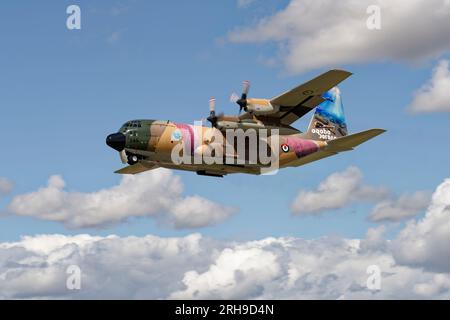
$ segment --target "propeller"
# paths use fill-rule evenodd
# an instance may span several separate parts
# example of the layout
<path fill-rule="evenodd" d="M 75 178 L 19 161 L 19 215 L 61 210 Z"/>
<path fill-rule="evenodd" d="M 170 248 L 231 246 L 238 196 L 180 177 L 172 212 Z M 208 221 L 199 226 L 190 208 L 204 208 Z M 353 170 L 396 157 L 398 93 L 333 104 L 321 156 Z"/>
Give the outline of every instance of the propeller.
<path fill-rule="evenodd" d="M 239 97 L 236 93 L 232 93 L 230 97 L 230 101 L 239 105 L 239 113 L 243 112 L 242 111 L 242 110 L 247 111 L 247 97 L 249 92 L 250 86 L 250 82 L 246 80 L 243 83 L 243 85 L 241 97 Z"/>

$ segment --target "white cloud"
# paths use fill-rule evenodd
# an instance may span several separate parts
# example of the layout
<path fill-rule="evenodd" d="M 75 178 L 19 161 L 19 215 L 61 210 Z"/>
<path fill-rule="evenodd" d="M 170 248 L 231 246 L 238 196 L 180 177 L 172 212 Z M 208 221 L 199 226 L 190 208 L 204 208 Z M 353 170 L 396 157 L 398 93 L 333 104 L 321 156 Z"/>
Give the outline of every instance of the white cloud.
<path fill-rule="evenodd" d="M 424 299 L 450 299 L 450 253 L 447 246 L 450 241 L 450 179 L 446 179 L 435 191 L 425 217 L 418 221 L 410 221 L 393 240 L 384 239 L 386 228 L 382 226 L 369 229 L 364 239 L 348 239 L 332 236 L 309 240 L 291 237 L 270 238 L 254 241 L 229 242 L 206 238 L 198 234 L 177 238 L 164 238 L 150 235 L 142 237 L 45 235 L 27 236 L 16 242 L 0 242 L 0 298 L 63 298 L 196 299 L 208 298 L 227 299 Z M 82 273 L 82 288 L 78 291 L 66 290 L 67 268 L 70 264 L 79 266 Z M 381 271 L 381 290 L 371 291 L 366 287 L 367 267 L 377 265 Z M 165 171 L 152 177 L 173 186 L 173 176 L 166 181 Z M 51 188 L 62 188 L 65 182 L 55 176 L 50 182 Z"/>
<path fill-rule="evenodd" d="M 438 112 L 450 112 L 450 60 L 441 60 L 435 68 L 431 79 L 421 88 L 416 92 L 414 98 L 409 107 L 410 111 L 415 113 Z"/>
<path fill-rule="evenodd" d="M 367 232 L 366 236 L 362 241 L 361 239 L 360 248 L 361 252 L 379 251 L 383 251 L 387 248 L 388 243 L 384 237 L 384 235 L 386 231 L 386 226 L 382 225 L 375 228 L 370 228 Z"/>
<path fill-rule="evenodd" d="M 431 204 L 424 218 L 417 222 L 411 221 L 407 225 L 401 232 L 398 237 L 393 243 L 393 251 L 396 258 L 401 263 L 425 268 L 429 270 L 447 272 L 450 270 L 450 251 L 447 244 L 450 243 L 450 179 L 446 179 L 437 189 L 433 195 Z"/>
<path fill-rule="evenodd" d="M 124 176 L 119 184 L 110 188 L 88 193 L 65 191 L 65 181 L 59 176 L 51 176 L 47 186 L 33 192 L 17 196 L 12 200 L 8 208 L 11 213 L 19 215 L 36 217 L 41 219 L 61 222 L 70 228 L 99 227 L 120 222 L 132 217 L 153 217 L 176 228 L 190 228 L 203 227 L 221 222 L 236 212 L 235 208 L 219 204 L 198 196 L 183 196 L 183 186 L 179 177 L 173 175 L 171 171 L 163 169 L 159 169 L 133 176 Z"/>
<path fill-rule="evenodd" d="M 176 299 L 245 299 L 255 297 L 261 295 L 265 282 L 281 275 L 282 269 L 275 253 L 263 249 L 254 243 L 224 249 L 206 271 L 200 274 L 194 270 L 185 273 L 183 280 L 186 289 L 171 294 L 170 298 Z"/>
<path fill-rule="evenodd" d="M 445 274 L 435 274 L 432 280 L 424 283 L 420 283 L 414 286 L 414 292 L 419 295 L 427 298 L 431 298 L 438 295 L 442 293 L 448 292 L 450 289 L 450 279 L 449 275 Z"/>
<path fill-rule="evenodd" d="M 342 208 L 352 203 L 359 201 L 376 201 L 385 198 L 389 192 L 385 188 L 369 186 L 362 184 L 363 176 L 360 170 L 355 167 L 350 167 L 342 172 L 338 172 L 331 175 L 321 182 L 316 190 L 312 191 L 301 191 L 291 205 L 291 211 L 295 214 L 301 215 L 314 214 L 319 214 L 323 212 Z"/>
<path fill-rule="evenodd" d="M 329 211 L 343 208 L 357 202 L 377 203 L 368 216 L 369 220 L 373 222 L 384 222 L 386 221 L 395 222 L 411 218 L 424 211 L 429 205 L 431 198 L 430 192 L 424 191 L 420 191 L 409 194 L 403 194 L 395 198 L 387 188 L 370 186 L 363 183 L 363 174 L 357 167 L 350 167 L 344 171 L 333 173 L 320 183 L 316 190 L 309 191 L 301 190 L 290 206 L 293 214 L 302 215 L 315 215 Z"/>
<path fill-rule="evenodd" d="M 12 182 L 5 178 L 1 177 L 0 178 L 0 197 L 1 197 L 8 194 L 12 191 L 13 187 L 14 186 Z"/>
<path fill-rule="evenodd" d="M 94 237 L 87 235 L 70 236 L 58 235 L 46 235 L 24 238 L 16 243 L 0 243 L 0 298 L 40 298 L 44 297 L 63 298 L 154 298 L 167 296 L 171 291 L 181 289 L 181 280 L 185 271 L 191 268 L 197 268 L 210 260 L 209 243 L 205 243 L 200 235 L 194 234 L 181 238 L 161 238 L 152 236 L 120 238 L 116 236 L 104 237 Z M 80 291 L 70 291 L 66 289 L 67 269 L 71 265 L 79 266 L 82 274 Z"/>
<path fill-rule="evenodd" d="M 387 221 L 398 221 L 413 217 L 427 208 L 431 199 L 430 193 L 425 191 L 420 191 L 410 194 L 404 194 L 396 199 L 387 199 L 377 204 L 369 215 L 369 219 L 374 222 Z"/>
<path fill-rule="evenodd" d="M 450 50 L 450 2 L 446 0 L 345 0 L 340 1 L 328 0 L 291 0 L 287 7 L 272 16 L 262 18 L 254 25 L 238 28 L 228 34 L 229 41 L 242 43 L 263 42 L 275 42 L 280 46 L 279 56 L 290 72 L 297 73 L 312 69 L 326 67 L 338 67 L 344 64 L 356 63 L 392 61 L 417 61 L 436 57 Z M 369 16 L 366 12 L 369 5 L 379 5 L 381 9 L 381 30 L 369 31 L 365 24 Z"/>
<path fill-rule="evenodd" d="M 94 237 L 87 235 L 68 236 L 60 235 L 46 235 L 27 237 L 12 243 L 0 243 L 0 298 L 97 298 L 160 299 L 171 298 L 200 299 L 204 298 L 233 299 L 324 299 L 439 298 L 450 299 L 448 273 L 436 273 L 399 265 L 385 244 L 369 246 L 362 250 L 360 240 L 333 237 L 311 240 L 295 238 L 268 238 L 256 241 L 238 242 L 226 242 L 205 238 L 197 233 L 182 238 L 163 238 L 154 236 L 134 237 Z M 369 265 L 378 265 L 382 272 L 382 286 L 380 291 L 371 291 L 366 288 L 367 275 L 366 270 Z M 66 289 L 67 269 L 72 264 L 81 268 L 81 290 L 70 291 Z M 369 234 L 366 239 L 374 236 Z"/>
<path fill-rule="evenodd" d="M 79 298 L 182 299 L 414 299 L 450 299 L 450 255 L 448 248 L 450 237 L 450 179 L 446 179 L 434 192 L 431 204 L 425 217 L 419 221 L 408 223 L 394 240 L 385 240 L 386 227 L 382 226 L 368 230 L 365 239 L 347 239 L 334 236 L 308 240 L 290 237 L 270 238 L 254 241 L 229 242 L 216 240 L 195 234 L 179 238 L 163 238 L 149 235 L 142 237 L 42 235 L 24 237 L 20 241 L 0 243 L 0 298 Z M 65 286 L 67 278 L 66 270 L 69 265 L 78 265 L 82 273 L 81 291 L 68 291 Z M 377 265 L 381 271 L 381 290 L 371 291 L 366 286 L 368 276 L 367 267 Z M 61 181 L 56 180 L 52 184 L 61 185 Z"/>

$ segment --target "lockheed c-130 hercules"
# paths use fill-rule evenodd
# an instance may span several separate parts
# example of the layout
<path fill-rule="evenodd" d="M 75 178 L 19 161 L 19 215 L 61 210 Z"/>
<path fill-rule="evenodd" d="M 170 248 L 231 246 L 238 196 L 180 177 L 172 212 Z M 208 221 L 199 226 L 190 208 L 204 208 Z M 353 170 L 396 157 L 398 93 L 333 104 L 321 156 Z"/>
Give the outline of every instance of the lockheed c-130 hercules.
<path fill-rule="evenodd" d="M 271 99 L 261 99 L 249 98 L 249 81 L 244 81 L 241 97 L 233 93 L 231 100 L 239 105 L 239 116 L 229 116 L 215 113 L 215 99 L 210 99 L 210 114 L 207 119 L 211 124 L 211 128 L 200 124 L 191 125 L 159 120 L 135 120 L 126 122 L 117 133 L 110 134 L 106 139 L 107 145 L 119 152 L 122 162 L 129 165 L 115 172 L 122 174 L 135 174 L 160 167 L 174 169 L 193 171 L 200 175 L 204 175 L 221 177 L 228 174 L 235 173 L 262 174 L 272 170 L 271 164 L 247 155 L 255 141 L 246 138 L 245 133 L 251 131 L 255 133 L 258 141 L 264 140 L 267 146 L 268 154 L 277 156 L 277 168 L 296 167 L 334 155 L 341 152 L 353 150 L 353 148 L 386 131 L 382 129 L 372 129 L 354 134 L 348 135 L 341 96 L 337 85 L 350 76 L 350 72 L 339 70 L 331 70 L 297 87 Z M 302 132 L 290 125 L 315 108 L 315 112 L 306 131 Z M 185 158 L 192 159 L 197 156 L 208 155 L 224 161 L 188 161 L 180 162 L 174 161 L 174 154 L 180 154 Z M 236 136 L 228 132 L 244 132 L 244 148 L 236 147 Z"/>

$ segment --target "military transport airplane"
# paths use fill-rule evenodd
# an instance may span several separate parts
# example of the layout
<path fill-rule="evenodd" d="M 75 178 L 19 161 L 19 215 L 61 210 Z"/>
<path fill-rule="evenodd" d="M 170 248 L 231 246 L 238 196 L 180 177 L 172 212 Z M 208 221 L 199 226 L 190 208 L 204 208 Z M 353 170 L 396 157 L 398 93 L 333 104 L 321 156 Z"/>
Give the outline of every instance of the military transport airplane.
<path fill-rule="evenodd" d="M 126 122 L 118 132 L 108 135 L 106 139 L 107 145 L 119 152 L 122 162 L 129 165 L 115 172 L 122 174 L 135 174 L 160 167 L 192 171 L 200 175 L 204 175 L 221 177 L 233 173 L 261 174 L 270 166 L 258 158 L 250 158 L 239 153 L 248 153 L 255 141 L 245 138 L 243 148 L 236 147 L 236 135 L 229 137 L 228 133 L 238 131 L 246 133 L 251 130 L 255 132 L 258 140 L 264 140 L 268 147 L 268 154 L 277 156 L 277 167 L 282 168 L 299 166 L 347 151 L 386 131 L 382 129 L 372 129 L 354 134 L 348 135 L 340 91 L 336 86 L 352 74 L 342 70 L 331 70 L 272 99 L 256 99 L 248 97 L 249 81 L 244 82 L 241 97 L 233 94 L 230 99 L 238 105 L 240 110 L 237 116 L 216 115 L 214 98 L 210 100 L 210 114 L 207 120 L 211 123 L 211 127 L 196 124 L 190 125 L 161 120 L 135 120 Z M 225 161 L 174 162 L 174 151 L 177 147 L 180 151 L 175 152 L 192 159 L 195 155 L 218 155 Z M 290 125 L 305 115 L 314 109 L 316 109 L 307 129 L 304 133 Z"/>

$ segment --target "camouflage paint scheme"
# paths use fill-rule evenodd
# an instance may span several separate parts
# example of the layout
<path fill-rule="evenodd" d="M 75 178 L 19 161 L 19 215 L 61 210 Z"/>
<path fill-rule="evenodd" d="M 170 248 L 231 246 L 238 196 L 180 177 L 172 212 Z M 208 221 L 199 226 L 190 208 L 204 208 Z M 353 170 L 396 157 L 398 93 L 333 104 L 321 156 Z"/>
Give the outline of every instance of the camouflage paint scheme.
<path fill-rule="evenodd" d="M 237 151 L 233 148 L 233 154 L 226 154 L 227 149 L 226 130 L 235 129 L 250 130 L 279 129 L 279 147 L 271 152 L 278 152 L 280 168 L 298 166 L 349 150 L 385 131 L 381 129 L 373 129 L 352 135 L 348 135 L 340 92 L 336 85 L 352 74 L 339 70 L 332 70 L 273 99 L 255 99 L 249 98 L 245 100 L 247 112 L 239 116 L 223 116 L 215 117 L 212 127 L 190 125 L 158 120 L 137 120 L 129 121 L 120 128 L 118 133 L 108 136 L 107 144 L 121 153 L 121 161 L 130 165 L 116 172 L 124 174 L 134 174 L 159 167 L 183 170 L 194 171 L 201 175 L 222 176 L 233 173 L 261 174 L 261 168 L 268 167 L 259 162 L 240 164 L 199 164 L 174 164 L 171 156 L 174 148 L 181 143 L 189 155 L 200 154 L 212 143 L 211 138 L 215 135 L 223 135 L 223 153 L 226 157 L 235 158 L 239 156 Z M 290 124 L 315 108 L 315 112 L 305 134 L 290 125 Z M 121 140 L 117 143 L 114 139 Z M 203 141 L 195 141 L 196 138 Z"/>

